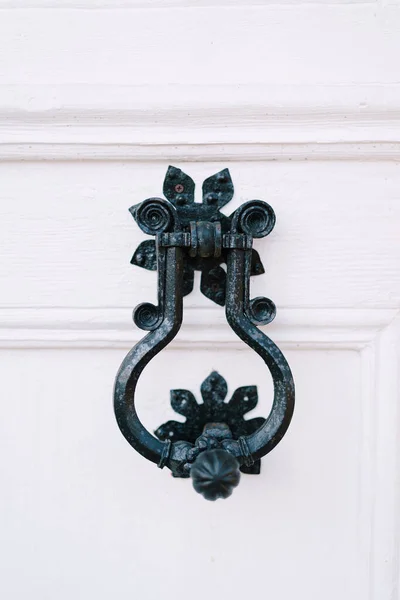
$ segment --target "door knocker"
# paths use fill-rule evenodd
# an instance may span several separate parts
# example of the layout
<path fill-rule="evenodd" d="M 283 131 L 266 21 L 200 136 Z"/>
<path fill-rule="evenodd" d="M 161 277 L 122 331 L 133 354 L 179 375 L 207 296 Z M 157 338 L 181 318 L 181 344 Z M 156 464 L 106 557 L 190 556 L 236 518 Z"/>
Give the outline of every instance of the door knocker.
<path fill-rule="evenodd" d="M 219 210 L 232 199 L 234 188 L 227 168 L 203 182 L 203 203 L 194 203 L 194 181 L 180 169 L 169 167 L 164 182 L 163 192 L 167 199 L 150 198 L 129 209 L 140 228 L 156 239 L 143 241 L 134 253 L 131 263 L 158 272 L 158 306 L 143 302 L 134 309 L 133 320 L 138 327 L 149 332 L 126 356 L 116 377 L 114 395 L 115 414 L 120 430 L 134 449 L 161 468 L 167 466 L 175 477 L 191 477 L 195 490 L 210 500 L 228 497 L 239 482 L 241 473 L 259 474 L 260 459 L 278 444 L 288 429 L 294 410 L 294 382 L 288 363 L 280 350 L 257 326 L 269 324 L 276 315 L 275 303 L 264 297 L 249 298 L 250 277 L 265 272 L 259 256 L 253 248 L 253 239 L 267 236 L 275 225 L 275 214 L 270 205 L 260 199 L 243 203 L 229 218 Z M 193 290 L 194 270 L 201 270 L 201 291 L 206 297 L 225 308 L 227 321 L 237 336 L 262 357 L 272 376 L 274 387 L 273 404 L 268 418 L 244 419 L 244 415 L 256 406 L 258 399 L 256 386 L 239 387 L 226 403 L 227 387 L 225 379 L 215 371 L 200 386 L 203 403 L 199 404 L 189 390 L 171 390 L 171 405 L 176 412 L 186 417 L 186 422 L 169 421 L 158 428 L 153 436 L 141 423 L 135 410 L 135 390 L 139 376 L 150 360 L 173 340 L 182 325 L 182 298 Z M 226 262 L 226 271 L 220 266 Z"/>

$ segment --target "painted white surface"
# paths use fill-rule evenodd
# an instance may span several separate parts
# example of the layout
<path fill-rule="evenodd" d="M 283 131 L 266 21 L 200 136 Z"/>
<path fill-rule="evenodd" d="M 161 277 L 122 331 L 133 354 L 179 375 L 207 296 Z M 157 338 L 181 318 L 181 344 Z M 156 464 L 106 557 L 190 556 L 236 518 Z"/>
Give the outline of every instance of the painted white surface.
<path fill-rule="evenodd" d="M 191 8 L 206 7 L 225 6 L 229 7 L 260 6 L 271 4 L 287 5 L 292 6 L 299 4 L 309 4 L 316 5 L 325 3 L 325 0 L 280 0 L 278 3 L 277 0 L 218 0 L 218 3 L 214 0 L 115 0 L 113 3 L 112 0 L 59 0 L 56 5 L 53 0 L 0 0 L 0 8 L 68 8 L 87 9 L 116 8 L 163 8 L 178 7 Z M 355 4 L 360 3 L 364 4 L 369 3 L 378 5 L 381 4 L 397 4 L 399 0 L 329 0 L 329 4 Z"/>
<path fill-rule="evenodd" d="M 286 444 L 273 455 L 258 480 L 249 478 L 239 488 L 234 501 L 210 505 L 194 494 L 188 481 L 175 481 L 165 472 L 160 473 L 132 452 L 113 424 L 110 400 L 113 374 L 124 353 L 120 351 L 77 351 L 74 361 L 67 351 L 18 352 L 15 358 L 7 351 L 2 358 L 2 378 L 13 390 L 9 400 L 15 406 L 7 424 L 6 453 L 15 453 L 15 439 L 24 428 L 26 445 L 18 450 L 12 470 L 5 470 L 12 488 L 19 488 L 18 497 L 4 495 L 2 513 L 6 519 L 3 541 L 6 537 L 13 568 L 1 578 L 16 599 L 28 589 L 39 598 L 108 597 L 112 595 L 128 599 L 140 585 L 142 598 L 150 599 L 164 597 L 203 599 L 206 587 L 235 596 L 259 593 L 263 577 L 245 577 L 246 572 L 268 572 L 269 588 L 285 598 L 296 584 L 332 600 L 352 590 L 355 595 L 365 567 L 358 551 L 359 506 L 357 498 L 359 462 L 355 440 L 360 438 L 360 391 L 356 382 L 360 359 L 355 352 L 327 353 L 289 353 L 304 406 Z M 179 358 L 183 371 L 172 375 L 177 359 L 173 352 L 160 357 L 166 372 L 161 381 L 155 362 L 142 381 L 140 406 L 146 425 L 156 426 L 159 418 L 170 417 L 171 410 L 157 411 L 158 405 L 167 404 L 169 386 L 191 385 L 194 377 L 201 381 L 209 372 L 211 353 L 202 352 Z M 218 368 L 230 378 L 230 390 L 257 375 L 256 362 L 250 352 L 238 356 L 225 351 L 218 359 Z M 315 381 L 305 375 L 310 359 L 321 376 L 324 371 L 334 379 L 322 402 L 313 392 Z M 66 379 L 55 395 L 46 393 L 47 384 L 37 375 L 50 368 L 54 377 L 63 378 L 66 360 L 71 367 Z M 23 548 L 18 541 L 21 529 L 29 532 L 31 538 Z M 241 375 L 230 363 L 242 359 L 244 369 Z M 341 443 L 333 454 L 337 428 L 341 427 Z M 19 381 L 12 384 L 11 370 L 19 369 Z M 18 578 L 21 560 L 25 566 L 25 580 Z M 331 422 L 327 431 L 319 427 L 320 421 Z M 315 578 L 315 560 L 320 566 L 319 578 Z M 194 356 L 206 364 L 193 366 Z M 30 462 L 30 473 L 26 474 L 25 462 Z M 26 394 L 32 400 L 26 407 Z M 346 415 L 344 428 L 340 415 Z M 288 568 L 292 577 L 284 576 Z"/>
<path fill-rule="evenodd" d="M 0 528 L 0 597 L 12 600 L 202 599 L 269 597 L 280 600 L 398 600 L 399 499 L 400 175 L 400 7 L 398 1 L 269 2 L 237 0 L 148 0 L 59 0 L 0 0 L 0 281 L 0 376 L 2 384 Z M 297 383 L 297 407 L 292 426 L 282 443 L 264 460 L 261 477 L 246 477 L 228 502 L 207 503 L 193 492 L 190 482 L 174 480 L 133 452 L 119 432 L 112 413 L 112 380 L 125 353 L 142 335 L 131 323 L 131 310 L 138 302 L 155 300 L 156 276 L 128 264 L 136 245 L 143 238 L 127 210 L 133 203 L 162 192 L 163 177 L 170 162 L 192 174 L 200 191 L 202 179 L 228 165 L 237 191 L 226 212 L 255 196 L 269 201 L 277 212 L 277 227 L 268 238 L 255 242 L 268 272 L 252 282 L 253 295 L 268 294 L 279 306 L 276 321 L 264 329 L 286 352 Z M 231 393 L 237 386 L 257 383 L 261 402 L 254 414 L 266 415 L 271 401 L 271 382 L 261 361 L 228 331 L 222 312 L 197 292 L 185 299 L 185 323 L 176 341 L 144 371 L 138 387 L 138 412 L 149 430 L 174 417 L 169 405 L 169 389 L 186 386 L 199 397 L 199 384 L 214 368 L 227 378 Z"/>
<path fill-rule="evenodd" d="M 272 204 L 277 214 L 277 225 L 269 238 L 254 243 L 262 253 L 267 270 L 266 276 L 256 278 L 252 285 L 255 296 L 267 290 L 278 306 L 308 307 L 313 306 L 398 306 L 400 298 L 399 243 L 400 197 L 399 178 L 400 168 L 397 162 L 310 161 L 302 162 L 257 162 L 189 164 L 173 161 L 193 175 L 200 189 L 203 178 L 225 166 L 230 166 L 236 190 L 236 197 L 226 208 L 229 213 L 243 201 L 252 198 L 264 198 Z M 3 259 L 0 268 L 8 283 L 1 295 L 0 306 L 45 306 L 130 307 L 146 298 L 150 301 L 156 298 L 155 276 L 152 272 L 138 272 L 128 263 L 136 246 L 145 236 L 136 226 L 127 208 L 145 198 L 162 194 L 162 183 L 168 162 L 144 163 L 91 161 L 78 162 L 4 162 L 0 167 L 0 176 L 3 183 L 3 215 L 0 225 L 3 248 Z M 201 296 L 198 290 L 186 299 L 186 304 L 209 304 Z"/>
<path fill-rule="evenodd" d="M 13 49 L 0 55 L 0 71 L 4 84 L 64 84 L 68 83 L 122 85 L 142 83 L 147 85 L 174 84 L 227 84 L 242 85 L 262 83 L 275 84 L 353 84 L 398 82 L 398 54 L 400 18 L 400 6 L 390 5 L 381 8 L 373 4 L 321 5 L 218 7 L 118 10 L 107 9 L 94 11 L 66 9 L 51 12 L 47 9 L 27 10 L 2 10 L 0 24 L 0 37 L 5 48 Z M 202 94 L 207 96 L 207 87 Z"/>
<path fill-rule="evenodd" d="M 201 85 L 102 85 L 65 84 L 59 85 L 2 85 L 0 100 L 0 155 L 3 160 L 31 160 L 60 159 L 67 160 L 112 159 L 149 161 L 171 159 L 199 161 L 239 160 L 326 160 L 361 159 L 390 160 L 398 158 L 400 134 L 400 89 L 397 84 L 303 85 L 207 85 L 207 95 Z"/>

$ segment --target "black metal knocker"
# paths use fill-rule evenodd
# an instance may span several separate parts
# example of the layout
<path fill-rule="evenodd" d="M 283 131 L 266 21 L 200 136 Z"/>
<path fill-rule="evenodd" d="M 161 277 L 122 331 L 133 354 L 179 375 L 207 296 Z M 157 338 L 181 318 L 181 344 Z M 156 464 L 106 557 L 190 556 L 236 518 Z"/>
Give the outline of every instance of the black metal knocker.
<path fill-rule="evenodd" d="M 203 181 L 203 203 L 194 203 L 194 181 L 176 167 L 168 167 L 163 189 L 166 199 L 150 198 L 129 209 L 141 229 L 156 239 L 143 241 L 134 254 L 131 263 L 158 272 L 158 306 L 143 302 L 134 310 L 133 319 L 138 327 L 149 332 L 126 356 L 116 377 L 114 399 L 117 422 L 125 438 L 138 452 L 161 468 L 167 466 L 175 477 L 192 477 L 194 489 L 210 500 L 228 497 L 239 482 L 240 472 L 256 474 L 260 472 L 260 459 L 274 448 L 286 433 L 294 410 L 294 382 L 288 363 L 279 348 L 257 327 L 271 322 L 277 312 L 274 303 L 266 297 L 249 298 L 250 277 L 265 272 L 259 256 L 253 248 L 253 239 L 267 236 L 275 225 L 275 214 L 270 205 L 260 200 L 247 201 L 228 217 L 219 211 L 233 197 L 233 186 L 228 168 Z M 185 423 L 171 421 L 159 427 L 153 436 L 141 423 L 135 410 L 135 390 L 139 376 L 150 360 L 173 340 L 182 325 L 182 297 L 193 290 L 194 269 L 201 270 L 201 292 L 220 306 L 225 305 L 227 322 L 237 335 L 262 357 L 272 376 L 274 387 L 274 399 L 269 417 L 246 420 L 242 416 L 257 405 L 257 387 L 249 386 L 237 389 L 229 402 L 225 402 L 227 391 L 226 381 L 215 371 L 201 385 L 203 404 L 198 404 L 190 390 L 175 390 L 171 391 L 171 404 L 175 411 L 187 417 Z M 221 266 L 226 262 L 226 272 Z"/>

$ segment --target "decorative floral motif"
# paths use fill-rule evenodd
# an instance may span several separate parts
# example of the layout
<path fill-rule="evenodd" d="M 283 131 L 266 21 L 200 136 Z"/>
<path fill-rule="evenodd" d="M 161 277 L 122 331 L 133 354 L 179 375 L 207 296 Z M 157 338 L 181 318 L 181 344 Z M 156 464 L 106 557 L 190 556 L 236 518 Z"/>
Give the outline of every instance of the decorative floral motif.
<path fill-rule="evenodd" d="M 195 184 L 191 177 L 186 174 L 180 169 L 170 166 L 167 171 L 163 187 L 164 194 L 167 199 L 176 209 L 184 228 L 188 228 L 191 221 L 221 221 L 222 234 L 230 230 L 231 218 L 221 213 L 220 209 L 233 198 L 234 189 L 229 170 L 225 169 L 205 180 L 202 187 L 203 197 L 202 203 L 195 203 L 194 193 Z M 226 262 L 226 255 L 224 250 L 219 258 L 210 258 L 206 260 L 196 257 L 186 256 L 184 276 L 184 296 L 193 291 L 194 271 L 198 270 L 202 271 L 200 286 L 201 291 L 205 296 L 221 306 L 225 305 L 226 272 L 220 265 Z M 149 270 L 157 270 L 156 249 L 156 240 L 146 240 L 139 245 L 131 259 L 131 263 Z M 259 275 L 264 273 L 264 269 L 258 253 L 252 249 L 251 275 Z"/>
<path fill-rule="evenodd" d="M 196 440 L 202 437 L 205 426 L 211 423 L 223 423 L 228 427 L 234 439 L 251 434 L 264 424 L 265 419 L 261 417 L 245 420 L 244 415 L 256 407 L 258 401 L 257 386 L 245 386 L 236 389 L 229 402 L 224 402 L 227 395 L 227 384 L 224 378 L 217 372 L 213 371 L 200 386 L 203 403 L 199 404 L 190 390 L 179 389 L 171 390 L 170 395 L 171 405 L 175 412 L 186 417 L 186 421 L 182 423 L 172 420 L 165 423 L 156 430 L 155 434 L 160 440 L 187 441 L 195 444 Z M 260 461 L 258 460 L 251 466 L 241 465 L 241 471 L 245 473 L 258 474 L 260 470 Z M 198 455 L 196 446 L 193 450 L 193 459 Z"/>

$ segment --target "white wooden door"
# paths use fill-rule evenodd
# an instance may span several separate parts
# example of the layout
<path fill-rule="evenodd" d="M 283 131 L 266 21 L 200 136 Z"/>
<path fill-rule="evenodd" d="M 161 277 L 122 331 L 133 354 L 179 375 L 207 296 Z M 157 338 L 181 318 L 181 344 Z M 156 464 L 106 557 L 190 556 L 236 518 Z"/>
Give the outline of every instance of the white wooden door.
<path fill-rule="evenodd" d="M 0 356 L 1 405 L 0 594 L 4 600 L 202 600 L 268 598 L 281 600 L 399 600 L 399 461 L 400 149 L 400 1 L 191 0 L 0 0 L 0 167 L 1 235 Z M 228 166 L 236 189 L 229 213 L 246 200 L 259 197 L 272 205 L 278 218 L 273 234 L 257 243 L 267 274 L 253 279 L 252 294 L 269 296 L 279 308 L 275 322 L 264 329 L 286 354 L 295 376 L 297 406 L 292 424 L 282 443 L 263 460 L 261 476 L 246 476 L 228 501 L 207 502 L 193 491 L 190 481 L 175 479 L 133 451 L 119 432 L 111 407 L 114 376 L 125 354 L 143 335 L 130 320 L 134 305 L 156 299 L 156 275 L 128 264 L 137 244 L 144 239 L 127 209 L 148 196 L 159 196 L 169 163 L 192 175 L 200 194 L 202 180 Z M 138 412 L 150 431 L 175 415 L 169 404 L 169 389 L 188 388 L 200 399 L 199 385 L 214 368 L 227 379 L 230 393 L 238 386 L 257 384 L 260 400 L 253 416 L 267 416 L 272 400 L 272 382 L 261 359 L 230 333 L 223 310 L 201 296 L 197 277 L 194 292 L 185 299 L 185 324 L 175 341 L 149 364 L 138 384 Z"/>

